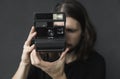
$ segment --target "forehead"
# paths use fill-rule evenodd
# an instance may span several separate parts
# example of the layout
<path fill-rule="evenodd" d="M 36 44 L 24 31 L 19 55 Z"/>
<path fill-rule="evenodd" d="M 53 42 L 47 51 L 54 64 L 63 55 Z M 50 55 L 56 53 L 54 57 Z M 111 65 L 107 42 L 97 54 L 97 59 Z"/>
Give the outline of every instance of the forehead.
<path fill-rule="evenodd" d="M 78 21 L 71 17 L 66 17 L 66 28 L 72 28 L 70 27 L 75 28 L 79 28 L 80 27 L 80 23 Z M 64 25 L 64 22 L 54 22 L 54 25 L 61 26 L 59 25 Z"/>

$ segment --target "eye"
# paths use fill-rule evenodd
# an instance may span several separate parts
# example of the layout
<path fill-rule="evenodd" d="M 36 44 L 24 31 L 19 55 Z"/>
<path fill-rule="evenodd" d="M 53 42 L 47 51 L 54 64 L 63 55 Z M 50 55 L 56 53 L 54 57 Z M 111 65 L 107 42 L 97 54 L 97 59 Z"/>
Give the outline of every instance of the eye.
<path fill-rule="evenodd" d="M 76 29 L 66 29 L 66 32 L 71 32 L 72 33 L 76 31 Z"/>

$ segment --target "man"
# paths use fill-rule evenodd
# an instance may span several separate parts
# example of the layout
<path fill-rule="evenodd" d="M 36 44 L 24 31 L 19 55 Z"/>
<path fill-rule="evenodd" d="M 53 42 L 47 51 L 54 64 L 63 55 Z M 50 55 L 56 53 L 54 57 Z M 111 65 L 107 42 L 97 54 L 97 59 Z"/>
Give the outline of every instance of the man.
<path fill-rule="evenodd" d="M 85 9 L 80 3 L 75 0 L 66 0 L 56 5 L 54 12 L 64 12 L 66 15 L 66 42 L 67 46 L 65 51 L 63 51 L 58 60 L 57 60 L 53 62 L 44 61 L 41 57 L 39 53 L 44 53 L 42 52 L 36 52 L 34 43 L 32 46 L 31 43 L 32 39 L 35 37 L 36 33 L 34 26 L 32 28 L 26 41 L 25 42 L 20 64 L 18 69 L 12 79 L 105 79 L 105 63 L 104 58 L 95 51 L 93 47 L 96 39 L 96 34 L 94 28 L 91 23 Z M 58 22 L 54 23 L 56 26 L 63 25 L 63 23 L 56 23 Z"/>

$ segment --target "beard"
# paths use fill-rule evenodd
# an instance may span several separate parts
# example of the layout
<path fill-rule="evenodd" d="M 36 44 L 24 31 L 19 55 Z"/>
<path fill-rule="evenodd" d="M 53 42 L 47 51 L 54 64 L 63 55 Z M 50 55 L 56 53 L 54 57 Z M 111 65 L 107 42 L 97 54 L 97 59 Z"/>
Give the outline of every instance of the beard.
<path fill-rule="evenodd" d="M 69 53 L 73 53 L 74 51 L 74 54 L 77 48 L 77 46 L 73 46 L 72 44 L 66 44 L 66 48 L 67 48 L 71 49 L 67 52 Z"/>

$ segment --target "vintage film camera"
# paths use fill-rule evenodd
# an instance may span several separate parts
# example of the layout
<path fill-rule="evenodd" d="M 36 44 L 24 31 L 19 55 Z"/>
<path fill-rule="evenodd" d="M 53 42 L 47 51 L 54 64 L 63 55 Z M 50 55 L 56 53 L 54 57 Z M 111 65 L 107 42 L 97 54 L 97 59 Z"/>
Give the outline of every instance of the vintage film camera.
<path fill-rule="evenodd" d="M 36 47 L 36 51 L 38 52 L 42 51 L 43 52 L 60 52 L 65 50 L 65 40 L 66 42 L 65 37 L 65 30 L 66 18 L 64 13 L 35 13 L 34 18 L 34 26 L 37 33 L 36 38 L 35 36 L 34 42 Z M 55 25 L 55 22 L 60 23 L 62 23 L 62 26 Z"/>

